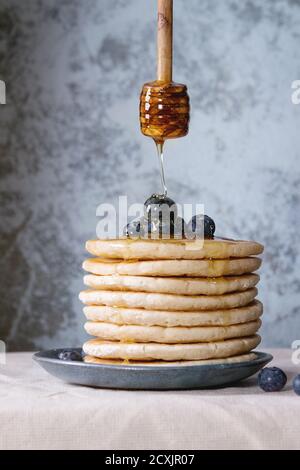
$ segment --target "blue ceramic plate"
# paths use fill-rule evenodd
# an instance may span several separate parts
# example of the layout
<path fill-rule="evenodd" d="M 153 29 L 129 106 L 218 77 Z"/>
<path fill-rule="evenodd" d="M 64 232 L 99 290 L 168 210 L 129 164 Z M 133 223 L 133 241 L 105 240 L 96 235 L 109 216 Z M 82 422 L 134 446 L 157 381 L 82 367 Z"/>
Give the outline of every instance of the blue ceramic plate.
<path fill-rule="evenodd" d="M 200 389 L 229 386 L 241 380 L 253 375 L 274 358 L 269 354 L 255 351 L 256 359 L 239 363 L 226 364 L 175 366 L 165 366 L 113 365 L 91 364 L 78 361 L 72 362 L 58 359 L 59 353 L 64 350 L 73 350 L 70 348 L 57 349 L 35 353 L 33 357 L 47 372 L 58 378 L 70 383 L 102 388 L 123 389 L 159 390 Z M 79 347 L 75 351 L 82 352 Z"/>

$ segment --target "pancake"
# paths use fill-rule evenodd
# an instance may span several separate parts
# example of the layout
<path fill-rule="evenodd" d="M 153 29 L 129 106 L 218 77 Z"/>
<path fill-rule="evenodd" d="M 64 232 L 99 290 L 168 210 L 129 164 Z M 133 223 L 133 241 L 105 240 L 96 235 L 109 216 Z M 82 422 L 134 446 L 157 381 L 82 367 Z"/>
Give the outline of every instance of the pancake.
<path fill-rule="evenodd" d="M 225 294 L 218 296 L 186 296 L 169 294 L 134 292 L 108 291 L 96 290 L 87 290 L 83 291 L 79 294 L 79 298 L 84 304 L 91 305 L 106 305 L 114 307 L 139 308 L 158 310 L 193 311 L 200 310 L 224 309 L 244 306 L 253 301 L 257 294 L 257 288 L 252 288 L 242 292 Z"/>
<path fill-rule="evenodd" d="M 154 361 L 150 362 L 121 360 L 102 359 L 92 356 L 85 355 L 83 361 L 90 364 L 108 365 L 111 366 L 138 366 L 161 367 L 165 367 L 172 366 L 170 367 L 186 366 L 205 365 L 222 364 L 229 364 L 245 362 L 257 359 L 257 355 L 254 353 L 249 353 L 235 356 L 227 358 L 215 359 L 202 360 L 196 361 L 175 361 L 171 362 L 163 361 Z"/>
<path fill-rule="evenodd" d="M 261 316 L 263 309 L 262 303 L 256 300 L 244 307 L 223 310 L 207 311 L 196 311 L 192 312 L 184 311 L 164 311 L 127 308 L 104 306 L 85 306 L 83 310 L 87 319 L 91 321 L 99 321 L 121 325 L 133 325 L 156 326 L 170 327 L 183 326 L 224 326 L 248 322 L 256 320 Z"/>
<path fill-rule="evenodd" d="M 112 275 L 116 274 L 120 275 L 141 276 L 161 276 L 165 277 L 174 276 L 207 277 L 211 278 L 230 275 L 241 275 L 246 273 L 250 273 L 257 270 L 261 264 L 261 259 L 253 257 L 246 258 L 228 259 L 206 260 L 165 260 L 143 261 L 135 261 L 131 260 L 127 261 L 95 258 L 85 260 L 83 264 L 83 269 L 93 274 L 100 275 Z"/>
<path fill-rule="evenodd" d="M 139 259 L 143 260 L 152 259 L 205 259 L 241 258 L 259 254 L 263 252 L 263 246 L 257 242 L 251 241 L 240 241 L 217 238 L 209 240 L 136 240 L 126 238 L 114 240 L 91 240 L 87 241 L 86 246 L 87 251 L 93 255 L 103 258 L 134 259 Z"/>
<path fill-rule="evenodd" d="M 260 335 L 255 335 L 250 337 L 230 339 L 218 342 L 185 344 L 170 344 L 148 343 L 128 343 L 105 341 L 94 339 L 85 342 L 83 346 L 84 353 L 91 356 L 107 359 L 140 360 L 147 361 L 160 360 L 171 361 L 212 359 L 225 358 L 250 352 L 253 349 L 260 343 Z"/>
<path fill-rule="evenodd" d="M 190 295 L 221 295 L 230 292 L 243 291 L 255 286 L 259 281 L 259 276 L 255 274 L 246 274 L 238 276 L 233 276 L 214 278 L 171 278 L 144 276 L 130 276 L 114 275 L 102 276 L 90 274 L 84 276 L 84 281 L 85 285 L 91 288 L 104 290 L 129 291 L 173 294 Z"/>
<path fill-rule="evenodd" d="M 86 332 L 103 340 L 142 343 L 160 343 L 169 344 L 213 342 L 231 338 L 236 338 L 250 336 L 256 333 L 261 325 L 261 321 L 259 320 L 240 324 L 227 326 L 173 327 L 130 325 L 118 325 L 110 323 L 86 321 L 85 328 Z"/>

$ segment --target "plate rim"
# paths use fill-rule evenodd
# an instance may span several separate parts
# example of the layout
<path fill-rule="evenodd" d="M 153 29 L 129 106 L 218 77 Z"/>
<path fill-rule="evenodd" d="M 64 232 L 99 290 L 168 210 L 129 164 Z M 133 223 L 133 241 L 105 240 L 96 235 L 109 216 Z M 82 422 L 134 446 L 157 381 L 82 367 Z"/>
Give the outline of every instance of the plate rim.
<path fill-rule="evenodd" d="M 82 348 L 74 348 L 70 347 L 68 348 L 55 348 L 47 350 L 43 350 L 33 353 L 32 359 L 38 363 L 47 363 L 58 364 L 62 366 L 83 367 L 106 369 L 112 369 L 116 371 L 118 370 L 143 371 L 147 370 L 152 372 L 164 370 L 181 370 L 184 368 L 199 369 L 203 370 L 212 368 L 221 369 L 241 368 L 253 365 L 258 365 L 262 363 L 270 363 L 273 359 L 272 354 L 261 351 L 250 351 L 257 355 L 257 358 L 246 361 L 233 363 L 201 364 L 178 365 L 174 366 L 170 365 L 162 367 L 160 366 L 140 365 L 120 364 L 116 365 L 112 364 L 105 364 L 87 363 L 83 361 L 63 361 L 57 358 L 46 357 L 55 351 L 59 352 L 65 350 L 71 350 L 82 351 Z"/>

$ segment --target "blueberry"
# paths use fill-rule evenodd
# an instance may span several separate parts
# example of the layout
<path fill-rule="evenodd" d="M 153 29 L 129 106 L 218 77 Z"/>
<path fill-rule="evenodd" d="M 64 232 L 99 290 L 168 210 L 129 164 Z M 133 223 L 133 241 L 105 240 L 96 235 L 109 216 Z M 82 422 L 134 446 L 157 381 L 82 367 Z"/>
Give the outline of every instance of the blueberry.
<path fill-rule="evenodd" d="M 280 369 L 276 367 L 268 367 L 270 368 L 265 368 L 261 370 L 258 376 L 258 383 L 261 389 L 267 392 L 279 391 L 283 389 L 287 381 L 287 377 L 285 373 Z"/>
<path fill-rule="evenodd" d="M 159 221 L 155 222 L 147 219 L 145 217 L 144 222 L 144 227 L 143 225 L 144 230 L 144 233 L 147 238 L 154 238 L 158 238 L 159 236 Z"/>
<path fill-rule="evenodd" d="M 66 361 L 82 361 L 82 357 L 81 353 L 75 350 L 63 350 L 58 354 L 58 358 L 61 360 Z"/>
<path fill-rule="evenodd" d="M 153 194 L 145 201 L 144 205 L 147 213 L 148 211 L 148 209 L 152 207 L 149 206 L 156 205 L 161 205 L 166 204 L 170 207 L 176 206 L 176 204 L 174 200 L 167 196 L 165 195 Z"/>
<path fill-rule="evenodd" d="M 177 207 L 175 201 L 168 197 L 169 196 L 153 194 L 150 198 L 148 198 L 144 204 L 145 214 L 151 222 L 155 222 L 157 220 L 169 219 L 173 223 L 177 216 Z"/>
<path fill-rule="evenodd" d="M 213 220 L 209 216 L 201 214 L 199 214 L 192 217 L 192 218 L 188 224 L 188 232 L 191 236 L 193 235 L 199 238 L 203 237 L 204 235 L 204 238 L 213 238 L 215 231 L 215 224 Z"/>
<path fill-rule="evenodd" d="M 139 232 L 139 236 L 142 238 L 149 238 L 147 233 L 151 233 L 151 225 L 146 217 L 141 217 L 140 222 Z"/>
<path fill-rule="evenodd" d="M 168 239 L 173 237 L 174 229 L 174 225 L 168 221 L 161 220 L 157 220 L 153 221 L 152 219 L 148 220 L 148 222 L 146 218 L 144 233 L 145 232 L 147 238 L 156 239 L 161 238 Z"/>
<path fill-rule="evenodd" d="M 127 224 L 123 231 L 124 235 L 130 238 L 137 238 L 140 236 L 141 228 L 141 223 L 139 219 L 136 219 Z"/>
<path fill-rule="evenodd" d="M 293 386 L 294 392 L 298 395 L 300 395 L 300 374 L 299 374 L 294 378 L 293 382 Z"/>
<path fill-rule="evenodd" d="M 185 221 L 181 217 L 177 217 L 174 223 L 167 220 L 158 220 L 154 221 L 152 220 L 148 221 L 145 218 L 145 224 L 144 233 L 146 238 L 157 239 L 161 238 L 164 239 L 181 239 L 185 238 L 185 235 L 187 231 L 187 227 Z"/>

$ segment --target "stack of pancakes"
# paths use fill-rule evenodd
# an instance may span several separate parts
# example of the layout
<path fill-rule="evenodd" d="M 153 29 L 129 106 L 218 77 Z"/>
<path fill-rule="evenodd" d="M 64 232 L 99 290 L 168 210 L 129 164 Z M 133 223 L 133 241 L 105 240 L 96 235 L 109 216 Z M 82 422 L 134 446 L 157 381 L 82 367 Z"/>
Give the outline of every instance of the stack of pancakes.
<path fill-rule="evenodd" d="M 260 343 L 260 337 L 256 334 L 261 324 L 262 304 L 256 299 L 259 277 L 255 272 L 260 266 L 261 260 L 255 256 L 263 252 L 263 246 L 255 242 L 218 239 L 200 241 L 194 240 L 145 240 L 120 239 L 116 240 L 91 240 L 86 243 L 87 251 L 96 257 L 85 260 L 83 267 L 88 273 L 83 280 L 88 289 L 80 292 L 80 299 L 85 304 L 84 313 L 88 321 L 85 325 L 86 332 L 95 337 L 84 344 L 85 361 L 100 363 L 141 363 L 166 365 L 169 361 L 182 361 L 236 362 L 256 357 L 250 352 Z"/>

